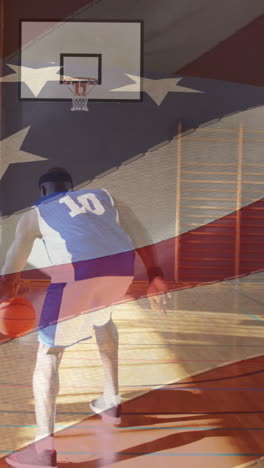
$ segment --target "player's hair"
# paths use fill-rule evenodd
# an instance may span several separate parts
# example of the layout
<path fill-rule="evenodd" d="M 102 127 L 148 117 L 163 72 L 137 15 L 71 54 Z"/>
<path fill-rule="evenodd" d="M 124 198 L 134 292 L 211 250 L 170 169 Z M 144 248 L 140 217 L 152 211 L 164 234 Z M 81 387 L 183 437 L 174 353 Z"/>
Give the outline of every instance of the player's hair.
<path fill-rule="evenodd" d="M 73 182 L 72 178 L 70 174 L 66 169 L 59 167 L 54 167 L 49 169 L 48 170 L 48 171 L 40 176 L 38 183 L 39 187 L 39 189 L 43 183 L 50 182 L 58 183 L 69 182 L 73 187 Z"/>

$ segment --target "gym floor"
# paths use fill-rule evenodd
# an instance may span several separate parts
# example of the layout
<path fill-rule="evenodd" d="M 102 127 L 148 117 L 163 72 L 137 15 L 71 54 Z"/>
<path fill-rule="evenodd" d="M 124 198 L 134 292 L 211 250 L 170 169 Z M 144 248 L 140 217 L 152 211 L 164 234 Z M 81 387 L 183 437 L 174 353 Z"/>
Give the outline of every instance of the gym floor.
<path fill-rule="evenodd" d="M 146 299 L 130 301 L 115 308 L 114 317 L 120 333 L 120 387 L 123 404 L 123 416 L 121 426 L 114 427 L 104 424 L 99 417 L 91 414 L 88 404 L 90 400 L 100 394 L 102 382 L 102 372 L 95 340 L 81 343 L 67 350 L 64 355 L 61 366 L 61 389 L 58 397 L 56 434 L 55 443 L 60 468 L 75 467 L 92 468 L 110 465 L 138 467 L 148 463 L 155 467 L 161 464 L 161 457 L 166 457 L 166 466 L 174 466 L 178 463 L 194 467 L 207 466 L 236 467 L 255 460 L 264 455 L 262 430 L 264 376 L 263 339 L 262 274 L 246 277 L 239 283 L 232 281 L 173 292 L 166 318 L 150 310 Z M 5 466 L 4 457 L 9 452 L 20 449 L 33 442 L 35 428 L 34 405 L 31 382 L 37 344 L 36 331 L 24 337 L 1 344 L 2 376 L 0 386 L 0 397 L 2 402 L 0 432 L 2 460 L 0 466 Z M 44 288 L 36 287 L 31 290 L 30 297 L 37 309 L 43 299 Z"/>

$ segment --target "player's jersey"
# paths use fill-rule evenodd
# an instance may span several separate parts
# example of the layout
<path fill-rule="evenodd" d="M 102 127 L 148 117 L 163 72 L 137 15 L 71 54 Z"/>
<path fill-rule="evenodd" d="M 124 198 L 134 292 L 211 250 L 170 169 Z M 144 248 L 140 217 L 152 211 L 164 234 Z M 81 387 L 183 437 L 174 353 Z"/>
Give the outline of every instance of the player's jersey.
<path fill-rule="evenodd" d="M 84 189 L 75 191 L 56 193 L 43 198 L 37 202 L 36 207 L 38 214 L 40 232 L 51 264 L 55 266 L 71 264 L 74 268 L 75 280 L 83 279 L 96 276 L 133 276 L 134 248 L 130 239 L 120 226 L 118 220 L 118 214 L 111 196 L 106 190 L 100 189 L 88 190 Z"/>

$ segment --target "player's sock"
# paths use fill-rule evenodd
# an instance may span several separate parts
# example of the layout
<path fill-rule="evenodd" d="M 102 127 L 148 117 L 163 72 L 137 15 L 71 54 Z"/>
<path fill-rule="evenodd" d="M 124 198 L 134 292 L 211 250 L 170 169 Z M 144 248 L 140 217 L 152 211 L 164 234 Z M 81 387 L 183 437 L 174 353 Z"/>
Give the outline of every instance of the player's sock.
<path fill-rule="evenodd" d="M 117 405 L 121 403 L 121 399 L 119 394 L 116 394 L 112 392 L 106 391 L 105 390 L 102 396 L 106 404 L 111 405 Z"/>
<path fill-rule="evenodd" d="M 97 414 L 100 414 L 103 420 L 112 424 L 120 424 L 121 420 L 121 400 L 119 395 L 115 395 L 103 394 L 98 399 L 94 400 L 89 404 L 93 412 Z"/>

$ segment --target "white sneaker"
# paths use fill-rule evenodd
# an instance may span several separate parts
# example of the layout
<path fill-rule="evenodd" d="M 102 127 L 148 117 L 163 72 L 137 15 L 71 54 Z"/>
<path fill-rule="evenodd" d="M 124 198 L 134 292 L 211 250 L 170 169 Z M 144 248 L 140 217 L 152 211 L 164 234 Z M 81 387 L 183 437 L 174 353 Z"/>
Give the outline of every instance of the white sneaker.
<path fill-rule="evenodd" d="M 6 459 L 7 464 L 13 467 L 18 468 L 57 468 L 57 455 L 55 450 L 45 450 L 39 454 L 37 452 L 34 444 L 33 444 L 20 451 L 15 452 L 7 456 Z"/>
<path fill-rule="evenodd" d="M 117 425 L 121 423 L 121 401 L 119 395 L 117 395 L 110 399 L 105 399 L 104 395 L 103 395 L 97 399 L 90 402 L 90 408 L 95 414 L 99 414 L 104 422 L 110 424 Z"/>

